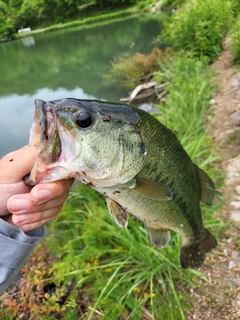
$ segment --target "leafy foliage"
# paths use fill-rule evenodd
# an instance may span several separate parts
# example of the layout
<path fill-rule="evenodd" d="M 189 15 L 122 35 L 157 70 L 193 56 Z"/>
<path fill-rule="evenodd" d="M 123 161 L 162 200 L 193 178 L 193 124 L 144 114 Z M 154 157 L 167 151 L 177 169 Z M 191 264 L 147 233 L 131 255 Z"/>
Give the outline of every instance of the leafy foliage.
<path fill-rule="evenodd" d="M 115 9 L 127 7 L 136 3 L 136 0 L 103 0 L 99 1 L 91 0 L 93 1 L 85 0 L 55 0 L 51 1 L 45 0 L 0 0 L 0 38 L 8 36 L 15 32 L 22 27 L 31 27 L 31 29 L 52 25 L 58 23 L 62 23 L 70 20 L 79 19 L 88 16 L 89 14 L 93 15 L 104 10 L 109 11 Z"/>
<path fill-rule="evenodd" d="M 218 55 L 222 48 L 222 44 L 223 38 L 229 28 L 233 14 L 233 6 L 231 1 L 227 0 L 208 0 L 204 1 L 198 0 L 189 0 L 175 12 L 169 20 L 165 22 L 163 33 L 160 37 L 160 39 L 177 50 L 191 51 L 193 55 L 198 57 L 205 56 L 209 57 L 210 62 Z"/>
<path fill-rule="evenodd" d="M 232 42 L 232 51 L 234 59 L 235 62 L 239 64 L 240 62 L 240 13 L 239 15 L 236 22 L 235 23 L 232 28 L 231 34 Z M 238 11 L 240 12 L 240 10 Z"/>
<path fill-rule="evenodd" d="M 175 8 L 180 5 L 181 5 L 185 2 L 187 1 L 185 0 L 164 0 L 162 4 L 162 8 L 167 8 L 172 7 L 170 8 Z"/>
<path fill-rule="evenodd" d="M 8 7 L 6 3 L 0 0 L 0 39 L 2 38 L 6 38 L 12 33 L 14 29 L 14 25 L 12 20 L 10 17 Z"/>

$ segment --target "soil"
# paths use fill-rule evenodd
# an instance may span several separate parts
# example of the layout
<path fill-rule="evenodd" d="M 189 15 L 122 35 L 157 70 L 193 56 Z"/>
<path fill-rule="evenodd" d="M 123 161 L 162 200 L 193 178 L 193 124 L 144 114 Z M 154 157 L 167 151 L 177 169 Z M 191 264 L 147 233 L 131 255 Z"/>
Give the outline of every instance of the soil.
<path fill-rule="evenodd" d="M 200 270 L 208 276 L 208 281 L 202 280 L 202 288 L 191 288 L 190 291 L 195 303 L 191 311 L 188 312 L 187 319 L 208 320 L 212 319 L 217 320 L 235 320 L 240 319 L 240 68 L 233 64 L 233 59 L 231 53 L 231 43 L 230 39 L 226 39 L 223 51 L 219 57 L 211 66 L 214 73 L 213 81 L 217 86 L 215 93 L 210 102 L 210 109 L 211 117 L 209 133 L 216 143 L 216 152 L 219 159 L 216 163 L 216 167 L 221 166 L 225 172 L 225 181 L 224 186 L 221 190 L 223 197 L 227 201 L 221 207 L 215 215 L 221 221 L 223 233 L 218 235 L 218 246 L 212 253 L 207 256 L 206 262 Z"/>

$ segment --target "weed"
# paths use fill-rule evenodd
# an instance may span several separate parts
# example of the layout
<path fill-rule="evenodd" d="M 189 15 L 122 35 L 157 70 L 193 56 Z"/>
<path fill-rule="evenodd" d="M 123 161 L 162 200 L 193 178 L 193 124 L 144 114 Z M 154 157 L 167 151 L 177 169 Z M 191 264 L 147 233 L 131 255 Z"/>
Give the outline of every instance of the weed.
<path fill-rule="evenodd" d="M 115 82 L 117 86 L 122 86 L 128 88 L 133 88 L 137 85 L 143 82 L 146 82 L 146 79 L 150 79 L 155 71 L 159 70 L 159 62 L 169 59 L 171 50 L 170 49 L 163 51 L 156 47 L 155 46 L 150 53 L 146 55 L 137 53 L 131 57 L 124 57 L 117 61 L 112 62 L 112 67 L 110 72 L 105 78 L 108 85 Z"/>

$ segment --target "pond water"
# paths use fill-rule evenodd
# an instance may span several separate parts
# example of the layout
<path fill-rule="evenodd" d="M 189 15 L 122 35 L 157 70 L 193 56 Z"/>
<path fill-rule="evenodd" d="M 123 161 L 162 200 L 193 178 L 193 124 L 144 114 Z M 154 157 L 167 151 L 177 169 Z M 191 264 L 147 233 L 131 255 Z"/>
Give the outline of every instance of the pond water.
<path fill-rule="evenodd" d="M 34 99 L 51 100 L 69 97 L 83 99 L 94 99 L 118 102 L 121 97 L 127 96 L 127 92 L 107 87 L 104 83 L 104 76 L 110 71 L 111 61 L 120 57 L 134 54 L 135 52 L 148 53 L 154 45 L 153 41 L 160 33 L 165 15 L 155 14 L 148 14 L 128 17 L 104 23 L 77 28 L 67 29 L 0 44 L 0 157 L 9 152 L 27 144 L 34 111 Z"/>

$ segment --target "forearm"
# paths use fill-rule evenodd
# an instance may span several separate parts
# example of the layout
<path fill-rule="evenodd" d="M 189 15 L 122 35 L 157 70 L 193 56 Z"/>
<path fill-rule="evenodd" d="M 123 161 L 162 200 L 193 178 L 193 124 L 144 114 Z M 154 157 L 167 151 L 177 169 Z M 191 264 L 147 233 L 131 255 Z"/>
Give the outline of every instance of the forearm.
<path fill-rule="evenodd" d="M 43 226 L 35 230 L 25 233 L 20 229 L 8 223 L 0 218 L 0 294 L 2 294 L 6 288 L 10 285 L 17 276 L 22 267 L 25 263 L 30 254 L 39 242 L 45 235 L 45 230 Z"/>

